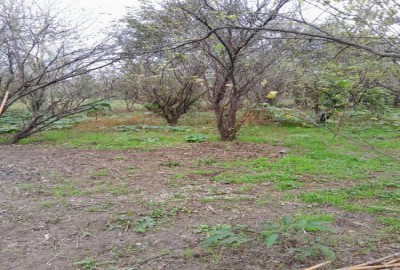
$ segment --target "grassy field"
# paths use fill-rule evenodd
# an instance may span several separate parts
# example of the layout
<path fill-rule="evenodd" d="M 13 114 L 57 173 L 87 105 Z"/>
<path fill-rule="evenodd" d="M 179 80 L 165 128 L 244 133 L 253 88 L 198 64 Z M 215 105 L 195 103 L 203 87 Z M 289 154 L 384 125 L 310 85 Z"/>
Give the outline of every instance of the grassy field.
<path fill-rule="evenodd" d="M 164 264 L 173 269 L 241 269 L 248 265 L 252 269 L 301 269 L 325 260 L 334 261 L 327 269 L 357 263 L 385 255 L 400 249 L 400 128 L 391 122 L 365 122 L 353 121 L 341 126 L 339 135 L 322 128 L 275 124 L 257 125 L 248 124 L 241 129 L 236 142 L 224 143 L 219 142 L 212 114 L 205 112 L 191 114 L 184 117 L 177 128 L 166 127 L 164 121 L 155 116 L 142 111 L 82 122 L 70 129 L 50 130 L 21 141 L 21 147 L 49 148 L 63 152 L 70 148 L 76 155 L 97 156 L 102 165 L 80 171 L 76 177 L 68 176 L 61 168 L 47 168 L 40 172 L 40 176 L 50 179 L 48 183 L 26 182 L 14 184 L 14 191 L 31 194 L 37 210 L 52 213 L 59 206 L 68 216 L 71 201 L 89 201 L 82 211 L 89 215 L 106 215 L 102 229 L 98 228 L 85 232 L 99 237 L 112 231 L 140 241 L 140 245 L 129 241 L 121 245 L 114 244 L 100 251 L 85 251 L 80 259 L 73 256 L 68 261 L 70 269 L 156 269 Z M 187 240 L 175 244 L 170 234 Z M 168 263 L 168 257 L 174 258 L 174 263 Z M 260 254 L 269 254 L 260 260 Z M 4 142 L 7 135 L 1 135 Z"/>

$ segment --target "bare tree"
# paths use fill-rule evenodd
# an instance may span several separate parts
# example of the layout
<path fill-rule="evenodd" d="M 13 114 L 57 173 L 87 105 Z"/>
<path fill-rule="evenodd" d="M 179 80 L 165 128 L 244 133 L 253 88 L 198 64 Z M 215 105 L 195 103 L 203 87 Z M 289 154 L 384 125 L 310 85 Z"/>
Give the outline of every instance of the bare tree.
<path fill-rule="evenodd" d="M 42 130 L 52 123 L 64 117 L 90 109 L 98 98 L 98 94 L 90 91 L 83 92 L 75 88 L 68 88 L 75 78 L 109 65 L 116 60 L 112 52 L 112 47 L 105 41 L 89 46 L 79 36 L 77 26 L 66 26 L 71 22 L 67 22 L 60 15 L 54 5 L 42 6 L 33 1 L 27 0 L 5 0 L 0 3 L 0 100 L 9 93 L 0 116 L 17 101 L 23 101 L 27 102 L 32 113 L 32 117 L 22 128 L 21 132 L 17 133 L 10 142 L 14 143 L 19 140 Z"/>
<path fill-rule="evenodd" d="M 264 46 L 263 52 L 267 52 L 274 46 L 267 38 L 262 40 L 258 30 L 219 28 L 226 25 L 238 25 L 249 28 L 256 27 L 264 27 L 274 22 L 283 6 L 289 1 L 285 0 L 271 1 L 266 0 L 255 3 L 248 1 L 223 1 L 213 2 L 205 0 L 195 0 L 182 3 L 178 2 L 175 6 L 182 11 L 186 19 L 185 23 L 189 24 L 190 35 L 199 37 L 201 50 L 207 58 L 210 68 L 206 78 L 208 93 L 208 97 L 216 116 L 218 129 L 222 140 L 228 141 L 233 140 L 241 125 L 237 120 L 237 112 L 242 106 L 243 97 L 257 85 L 261 83 L 263 73 L 270 63 L 269 54 L 259 53 Z M 201 39 L 205 36 L 209 37 L 205 39 Z"/>
<path fill-rule="evenodd" d="M 179 118 L 189 110 L 197 100 L 205 94 L 203 81 L 205 66 L 204 57 L 200 56 L 196 47 L 172 51 L 159 49 L 163 46 L 181 38 L 182 30 L 186 27 L 181 19 L 168 2 L 164 9 L 158 10 L 154 6 L 144 4 L 140 10 L 132 11 L 123 20 L 124 24 L 116 38 L 123 49 L 124 65 L 123 72 L 126 78 L 130 78 L 131 88 L 128 94 L 143 101 L 148 109 L 166 119 L 167 123 L 171 125 L 176 125 Z"/>
<path fill-rule="evenodd" d="M 140 74 L 143 89 L 142 93 L 148 109 L 164 117 L 169 125 L 176 125 L 180 117 L 189 111 L 196 101 L 204 95 L 204 86 L 202 78 L 205 70 L 204 65 L 193 57 L 182 55 L 170 61 L 167 65 L 153 66 L 150 62 L 143 65 L 144 74 Z"/>

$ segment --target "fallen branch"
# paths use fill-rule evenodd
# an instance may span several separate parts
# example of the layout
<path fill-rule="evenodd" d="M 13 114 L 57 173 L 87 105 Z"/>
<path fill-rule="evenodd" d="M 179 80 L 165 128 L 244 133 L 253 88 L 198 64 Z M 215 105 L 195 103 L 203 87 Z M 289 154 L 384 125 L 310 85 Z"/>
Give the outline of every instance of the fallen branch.
<path fill-rule="evenodd" d="M 399 267 L 400 269 L 400 252 L 378 259 L 361 264 L 360 264 L 353 266 L 341 268 L 335 270 L 365 270 L 386 269 L 393 269 Z M 385 263 L 386 260 L 390 260 L 390 261 Z"/>
<path fill-rule="evenodd" d="M 385 269 L 391 269 L 395 268 L 400 267 L 400 264 L 386 265 L 386 264 L 384 265 L 379 265 L 369 266 L 351 267 L 347 269 L 350 270 L 368 270 Z"/>

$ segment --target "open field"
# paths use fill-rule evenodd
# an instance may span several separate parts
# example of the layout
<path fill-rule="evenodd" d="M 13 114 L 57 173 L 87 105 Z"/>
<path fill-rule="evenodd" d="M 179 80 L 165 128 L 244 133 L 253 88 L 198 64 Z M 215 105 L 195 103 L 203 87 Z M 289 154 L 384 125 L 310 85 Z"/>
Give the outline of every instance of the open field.
<path fill-rule="evenodd" d="M 400 250 L 400 162 L 321 129 L 271 124 L 263 126 L 248 125 L 241 130 L 237 142 L 219 143 L 210 113 L 199 113 L 186 116 L 180 125 L 191 128 L 168 129 L 158 117 L 139 112 L 132 115 L 121 115 L 82 123 L 71 129 L 51 130 L 24 140 L 18 145 L 0 147 L 0 269 L 272 269 L 301 269 L 328 260 L 333 262 L 324 269 L 333 269 L 389 255 Z M 400 132 L 397 126 L 358 123 L 342 127 L 343 132 L 361 141 L 365 140 L 378 149 L 390 155 L 400 157 Z M 195 134 L 203 134 L 208 140 L 198 143 L 187 142 L 189 136 L 195 140 L 202 137 Z"/>

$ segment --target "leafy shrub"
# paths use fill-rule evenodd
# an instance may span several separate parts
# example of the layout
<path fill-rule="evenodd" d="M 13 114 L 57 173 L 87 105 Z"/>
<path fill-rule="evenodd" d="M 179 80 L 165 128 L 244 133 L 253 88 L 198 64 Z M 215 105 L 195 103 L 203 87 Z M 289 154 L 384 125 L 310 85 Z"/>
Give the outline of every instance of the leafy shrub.
<path fill-rule="evenodd" d="M 203 142 L 207 140 L 207 136 L 203 134 L 192 134 L 194 135 L 190 135 L 185 137 L 185 141 L 189 142 L 190 143 L 199 143 Z"/>
<path fill-rule="evenodd" d="M 220 247 L 224 246 L 233 247 L 237 247 L 249 241 L 243 232 L 236 233 L 232 230 L 232 226 L 228 225 L 221 225 L 210 227 L 206 225 L 200 225 L 200 232 L 206 232 L 207 236 L 200 244 L 204 247 Z M 241 226 L 237 226 L 235 229 L 239 231 L 244 228 Z"/>
<path fill-rule="evenodd" d="M 295 219 L 286 215 L 279 223 L 266 223 L 261 233 L 264 238 L 264 243 L 267 248 L 270 248 L 275 245 L 280 244 L 284 247 L 290 249 L 288 250 L 302 258 L 321 254 L 330 259 L 334 259 L 335 255 L 333 251 L 322 242 L 324 242 L 322 238 L 316 238 L 314 233 L 321 232 L 330 232 L 333 230 L 326 226 L 326 220 L 310 219 Z"/>

